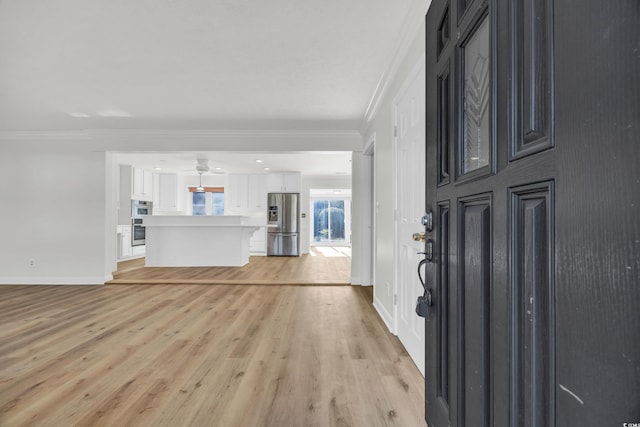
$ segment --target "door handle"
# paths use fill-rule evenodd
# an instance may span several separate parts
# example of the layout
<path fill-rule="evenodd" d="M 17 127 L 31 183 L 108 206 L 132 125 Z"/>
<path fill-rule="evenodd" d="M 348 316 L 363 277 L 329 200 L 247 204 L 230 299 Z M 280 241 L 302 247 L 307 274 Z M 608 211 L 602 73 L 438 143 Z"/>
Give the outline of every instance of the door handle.
<path fill-rule="evenodd" d="M 432 294 L 431 290 L 426 285 L 423 277 L 421 272 L 421 268 L 426 262 L 426 260 L 422 260 L 418 265 L 418 276 L 423 287 L 424 291 L 423 295 L 417 298 L 416 307 L 415 311 L 418 316 L 423 317 L 427 317 L 429 307 L 431 307 L 433 303 L 432 298 Z"/>
<path fill-rule="evenodd" d="M 420 232 L 418 233 L 414 233 L 412 236 L 413 240 L 417 242 L 424 242 L 425 240 L 425 234 L 424 232 Z"/>

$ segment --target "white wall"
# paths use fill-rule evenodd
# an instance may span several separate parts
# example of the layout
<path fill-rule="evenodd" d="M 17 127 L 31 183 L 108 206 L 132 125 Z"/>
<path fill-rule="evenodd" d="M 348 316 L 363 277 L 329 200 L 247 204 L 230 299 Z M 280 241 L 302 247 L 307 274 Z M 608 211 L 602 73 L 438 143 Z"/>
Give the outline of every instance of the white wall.
<path fill-rule="evenodd" d="M 94 152 L 83 138 L 72 138 L 68 140 L 2 140 L 0 159 L 0 283 L 7 284 L 31 283 L 38 284 L 57 283 L 78 284 L 101 284 L 110 275 L 114 262 L 107 263 L 107 259 L 115 259 L 115 225 L 113 229 L 113 242 L 106 243 L 105 233 L 107 229 L 106 202 L 106 190 L 114 191 L 113 186 L 106 183 L 105 177 L 111 164 L 106 161 L 105 153 Z M 108 220 L 115 222 L 115 209 Z M 29 266 L 29 260 L 35 260 L 34 268 Z M 110 197 L 115 204 L 114 192 Z M 106 251 L 114 251 L 111 257 Z"/>
<path fill-rule="evenodd" d="M 101 284 L 110 279 L 116 267 L 116 250 L 118 167 L 113 152 L 124 151 L 235 151 L 240 150 L 271 151 L 342 150 L 351 151 L 361 146 L 363 140 L 357 131 L 214 131 L 98 131 L 0 132 L 0 284 Z M 29 260 L 35 260 L 35 268 L 29 267 Z"/>
<path fill-rule="evenodd" d="M 363 154 L 362 152 L 353 152 L 352 157 L 352 248 L 351 271 L 351 284 L 372 285 L 372 247 L 373 216 L 371 210 L 371 157 Z"/>
<path fill-rule="evenodd" d="M 375 279 L 374 290 L 374 305 L 389 328 L 394 331 L 394 291 L 395 287 L 394 254 L 394 235 L 395 221 L 394 216 L 395 194 L 393 174 L 393 99 L 398 93 L 411 71 L 424 54 L 425 50 L 425 26 L 423 21 L 407 48 L 406 54 L 398 60 L 396 72 L 388 82 L 383 94 L 377 102 L 375 112 L 367 122 L 364 131 L 365 141 L 369 141 L 375 133 L 375 189 L 376 229 L 375 244 L 376 252 L 374 256 Z"/>

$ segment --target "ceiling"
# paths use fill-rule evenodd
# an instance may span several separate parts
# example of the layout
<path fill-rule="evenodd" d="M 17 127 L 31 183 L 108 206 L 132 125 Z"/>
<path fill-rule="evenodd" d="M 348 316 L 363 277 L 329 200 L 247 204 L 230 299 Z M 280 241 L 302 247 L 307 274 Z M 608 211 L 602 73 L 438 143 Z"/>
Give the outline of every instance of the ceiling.
<path fill-rule="evenodd" d="M 0 132 L 100 130 L 119 131 L 246 130 L 359 131 L 371 102 L 406 35 L 409 22 L 424 19 L 414 12 L 424 0 L 333 0 L 311 1 L 287 0 L 0 0 Z M 335 174 L 350 165 L 350 153 L 271 153 L 268 158 L 273 170 L 300 170 L 306 174 Z M 240 154 L 207 153 L 208 159 L 223 163 L 229 172 L 247 170 L 249 161 Z M 186 169 L 195 164 L 198 153 L 162 153 L 165 162 Z M 161 159 L 148 153 L 128 158 L 155 167 Z"/>

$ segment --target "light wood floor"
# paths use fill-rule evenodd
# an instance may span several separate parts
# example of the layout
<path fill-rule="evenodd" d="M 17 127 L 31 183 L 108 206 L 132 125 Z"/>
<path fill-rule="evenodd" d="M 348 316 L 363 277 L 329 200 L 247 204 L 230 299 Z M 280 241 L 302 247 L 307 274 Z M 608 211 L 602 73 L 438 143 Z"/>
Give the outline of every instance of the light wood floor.
<path fill-rule="evenodd" d="M 120 262 L 112 280 L 107 284 L 260 284 L 265 285 L 269 284 L 330 285 L 346 285 L 350 283 L 351 261 L 350 247 L 312 247 L 310 253 L 297 257 L 273 257 L 255 256 L 250 258 L 250 263 L 243 267 L 144 267 L 144 258 Z"/>
<path fill-rule="evenodd" d="M 172 426 L 269 427 L 384 426 L 423 427 L 423 379 L 397 339 L 391 335 L 373 309 L 371 288 L 350 286 L 133 285 L 127 286 L 0 286 L 0 426 Z"/>

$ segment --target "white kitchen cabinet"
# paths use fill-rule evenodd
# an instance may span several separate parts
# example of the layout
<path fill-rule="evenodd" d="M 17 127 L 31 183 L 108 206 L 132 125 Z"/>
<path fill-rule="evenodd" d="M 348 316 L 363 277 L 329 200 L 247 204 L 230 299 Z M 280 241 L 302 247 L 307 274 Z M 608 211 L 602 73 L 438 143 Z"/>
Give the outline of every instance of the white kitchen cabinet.
<path fill-rule="evenodd" d="M 267 174 L 267 191 L 270 192 L 299 193 L 301 190 L 301 172 L 276 172 Z"/>
<path fill-rule="evenodd" d="M 177 174 L 167 173 L 159 173 L 157 181 L 158 185 L 157 198 L 154 203 L 154 211 L 159 212 L 173 212 L 181 210 L 180 201 L 180 192 L 182 178 Z"/>
<path fill-rule="evenodd" d="M 144 170 L 143 177 L 143 195 L 145 196 L 146 200 L 152 200 L 153 188 L 153 178 L 154 174 L 152 171 L 148 170 Z"/>
<path fill-rule="evenodd" d="M 133 171 L 132 176 L 132 189 L 131 194 L 139 197 L 143 194 L 144 190 L 144 170 L 139 168 L 133 167 L 132 170 Z"/>
<path fill-rule="evenodd" d="M 233 210 L 235 209 L 248 210 L 261 210 L 265 208 L 266 204 L 266 189 L 265 174 L 229 174 L 227 184 L 225 191 L 225 208 Z"/>
<path fill-rule="evenodd" d="M 131 242 L 132 235 L 132 226 L 127 226 L 120 225 L 117 227 L 118 249 L 118 259 L 121 260 L 136 257 L 140 257 L 145 255 L 145 251 L 146 247 L 144 245 L 132 246 L 132 240 Z"/>
<path fill-rule="evenodd" d="M 137 246 L 133 246 L 132 249 L 132 256 L 136 257 L 140 257 L 145 255 L 146 251 L 146 246 L 144 245 L 141 245 Z"/>
<path fill-rule="evenodd" d="M 260 227 L 253 235 L 250 239 L 249 246 L 251 255 L 258 256 L 265 256 L 267 251 L 266 232 L 266 227 Z"/>
<path fill-rule="evenodd" d="M 133 252 L 131 244 L 131 226 L 118 226 L 118 247 L 119 245 L 118 258 L 121 259 L 128 258 L 133 256 Z"/>
<path fill-rule="evenodd" d="M 249 174 L 229 174 L 227 188 L 225 188 L 225 208 L 236 209 L 244 209 L 248 208 Z"/>
<path fill-rule="evenodd" d="M 132 180 L 132 191 L 131 193 L 132 199 L 139 200 L 151 201 L 153 196 L 153 171 L 145 170 L 141 168 L 133 167 Z"/>
<path fill-rule="evenodd" d="M 265 179 L 267 175 L 263 174 L 250 174 L 249 177 L 249 193 L 248 207 L 260 210 L 264 210 L 266 208 L 267 196 L 267 184 Z"/>

